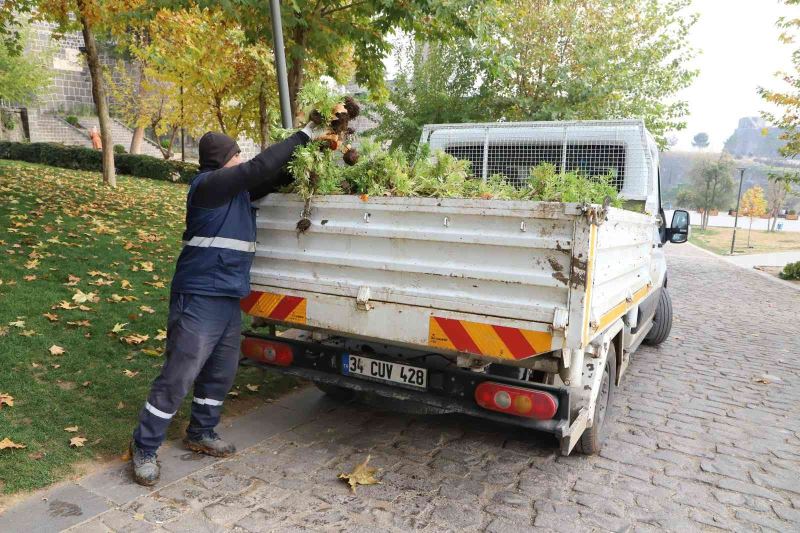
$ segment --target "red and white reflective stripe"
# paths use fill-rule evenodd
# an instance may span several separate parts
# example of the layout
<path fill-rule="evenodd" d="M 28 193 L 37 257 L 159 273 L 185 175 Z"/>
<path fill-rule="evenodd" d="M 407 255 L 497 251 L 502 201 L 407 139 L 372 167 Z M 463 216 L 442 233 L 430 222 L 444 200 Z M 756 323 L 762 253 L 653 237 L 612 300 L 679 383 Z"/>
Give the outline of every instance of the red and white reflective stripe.
<path fill-rule="evenodd" d="M 183 241 L 184 246 L 190 246 L 208 248 L 208 247 L 221 248 L 247 252 L 256 252 L 256 243 L 248 241 L 221 237 L 204 237 L 196 236 L 187 241 Z"/>
<path fill-rule="evenodd" d="M 216 400 L 208 398 L 200 398 L 194 397 L 193 402 L 200 405 L 221 406 L 223 405 L 223 401 Z"/>
<path fill-rule="evenodd" d="M 160 410 L 156 408 L 148 402 L 145 403 L 145 409 L 152 414 L 160 418 L 165 419 L 171 419 L 175 414 L 175 412 L 171 413 L 167 413 Z"/>

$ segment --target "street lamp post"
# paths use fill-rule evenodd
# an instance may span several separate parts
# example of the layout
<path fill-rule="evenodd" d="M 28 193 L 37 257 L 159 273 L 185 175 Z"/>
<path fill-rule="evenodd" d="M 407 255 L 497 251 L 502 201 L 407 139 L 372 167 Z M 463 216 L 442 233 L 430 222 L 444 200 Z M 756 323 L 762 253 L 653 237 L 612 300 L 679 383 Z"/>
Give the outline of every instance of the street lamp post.
<path fill-rule="evenodd" d="M 737 169 L 740 171 L 740 182 L 738 191 L 734 226 L 732 239 L 730 255 L 734 255 L 734 250 L 736 235 L 738 224 L 738 217 L 740 205 L 741 194 L 742 190 L 743 178 L 746 168 L 741 167 Z"/>
<path fill-rule="evenodd" d="M 279 0 L 270 0 L 270 7 L 272 19 L 274 52 L 282 123 L 283 128 L 290 129 L 293 127 L 293 119 L 290 106 L 288 82 L 285 53 L 280 6 Z"/>

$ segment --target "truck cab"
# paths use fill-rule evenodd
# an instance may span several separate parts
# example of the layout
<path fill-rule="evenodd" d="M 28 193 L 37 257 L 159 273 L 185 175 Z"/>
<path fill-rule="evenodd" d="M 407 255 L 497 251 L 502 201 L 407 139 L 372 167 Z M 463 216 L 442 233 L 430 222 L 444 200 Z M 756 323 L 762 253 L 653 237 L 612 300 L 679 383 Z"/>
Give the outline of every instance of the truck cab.
<path fill-rule="evenodd" d="M 259 202 L 257 251 L 251 274 L 252 295 L 242 301 L 242 309 L 267 327 L 246 331 L 241 348 L 247 362 L 310 380 L 327 393 L 340 398 L 386 398 L 433 413 L 462 413 L 555 434 L 565 455 L 576 449 L 597 454 L 604 440 L 603 423 L 617 386 L 640 343 L 658 344 L 668 337 L 672 316 L 663 246 L 667 242 L 686 242 L 689 216 L 679 210 L 670 227 L 665 226 L 660 200 L 657 145 L 641 121 L 593 121 L 433 125 L 424 127 L 421 143 L 471 162 L 473 180 L 501 174 L 510 182 L 523 187 L 532 168 L 547 163 L 564 172 L 578 172 L 586 176 L 611 175 L 626 208 L 571 203 L 466 199 L 323 196 L 312 199 L 309 230 L 299 234 L 295 229 L 298 213 L 305 212 L 303 200 L 293 195 L 272 194 Z"/>

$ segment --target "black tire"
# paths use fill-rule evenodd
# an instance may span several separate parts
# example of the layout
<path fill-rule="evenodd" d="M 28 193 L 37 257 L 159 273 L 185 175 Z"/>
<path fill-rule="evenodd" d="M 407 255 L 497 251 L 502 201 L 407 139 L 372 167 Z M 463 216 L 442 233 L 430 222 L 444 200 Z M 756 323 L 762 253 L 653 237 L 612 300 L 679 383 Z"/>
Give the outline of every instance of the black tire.
<path fill-rule="evenodd" d="M 666 287 L 662 287 L 656 311 L 653 318 L 653 325 L 643 342 L 650 346 L 657 346 L 667 339 L 671 330 L 673 318 L 673 312 L 671 298 Z"/>
<path fill-rule="evenodd" d="M 321 391 L 333 399 L 343 402 L 347 402 L 354 399 L 355 393 L 353 390 L 338 386 L 326 383 L 321 383 L 315 382 L 314 385 Z"/>
<path fill-rule="evenodd" d="M 615 345 L 611 343 L 597 399 L 592 426 L 585 429 L 583 434 L 576 446 L 576 450 L 583 454 L 590 455 L 595 455 L 599 453 L 605 440 L 607 427 L 605 423 L 608 419 L 612 408 L 614 396 L 616 368 L 616 356 Z"/>

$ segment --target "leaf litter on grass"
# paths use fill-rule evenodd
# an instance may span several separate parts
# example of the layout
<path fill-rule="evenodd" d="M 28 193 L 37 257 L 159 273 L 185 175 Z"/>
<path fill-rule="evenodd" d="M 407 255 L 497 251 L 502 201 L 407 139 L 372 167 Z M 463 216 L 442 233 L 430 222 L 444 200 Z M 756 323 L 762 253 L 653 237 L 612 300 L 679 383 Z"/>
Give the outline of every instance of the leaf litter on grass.
<path fill-rule="evenodd" d="M 9 201 L 0 202 L 0 281 L 0 305 L 8 317 L 0 326 L 0 353 L 15 353 L 16 357 L 0 368 L 0 391 L 11 396 L 21 390 L 36 401 L 18 401 L 14 407 L 2 404 L 2 429 L 13 443 L 36 444 L 35 457 L 8 450 L 0 456 L 0 478 L 5 481 L 1 491 L 9 493 L 37 488 L 68 475 L 72 464 L 84 454 L 66 452 L 63 428 L 80 425 L 80 436 L 97 456 L 116 456 L 129 440 L 131 426 L 162 361 L 153 358 L 163 356 L 169 283 L 180 248 L 185 212 L 186 185 L 120 176 L 115 191 L 103 186 L 99 173 L 72 171 L 0 159 L 0 194 Z M 289 380 L 263 375 L 258 369 L 241 369 L 237 384 L 266 382 L 260 389 L 270 395 L 273 383 L 286 388 Z M 179 422 L 170 437 L 178 437 L 180 423 L 188 420 L 188 402 L 175 417 Z M 64 356 L 42 360 L 52 345 L 65 348 Z M 26 262 L 37 260 L 36 269 L 24 269 Z M 37 275 L 35 281 L 23 282 L 24 275 Z M 121 337 L 134 336 L 130 347 Z M 134 379 L 126 376 L 125 369 L 137 374 Z M 111 333 L 117 324 L 127 329 Z M 137 265 L 138 271 L 129 270 L 128 265 Z"/>

